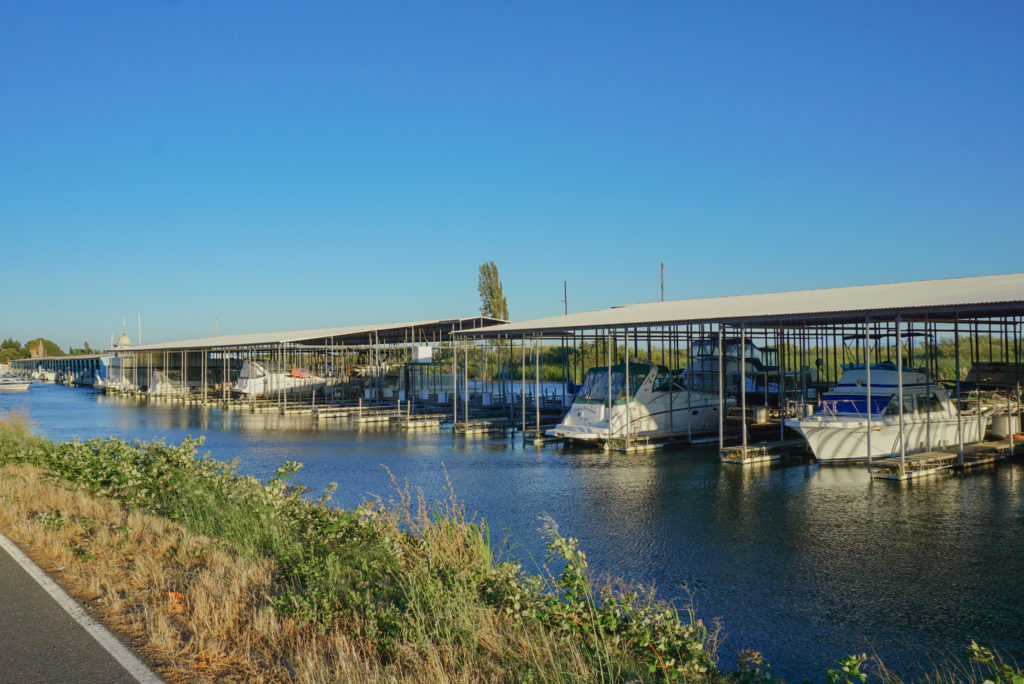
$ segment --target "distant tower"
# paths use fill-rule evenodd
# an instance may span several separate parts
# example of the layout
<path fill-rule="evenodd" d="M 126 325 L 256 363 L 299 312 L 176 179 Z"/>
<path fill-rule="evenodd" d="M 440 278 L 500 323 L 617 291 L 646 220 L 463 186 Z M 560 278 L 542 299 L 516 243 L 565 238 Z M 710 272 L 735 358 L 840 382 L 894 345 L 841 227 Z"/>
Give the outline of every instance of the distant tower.
<path fill-rule="evenodd" d="M 122 333 L 119 337 L 114 347 L 116 349 L 131 347 L 131 342 L 125 331 L 126 327 L 126 318 L 123 317 Z"/>

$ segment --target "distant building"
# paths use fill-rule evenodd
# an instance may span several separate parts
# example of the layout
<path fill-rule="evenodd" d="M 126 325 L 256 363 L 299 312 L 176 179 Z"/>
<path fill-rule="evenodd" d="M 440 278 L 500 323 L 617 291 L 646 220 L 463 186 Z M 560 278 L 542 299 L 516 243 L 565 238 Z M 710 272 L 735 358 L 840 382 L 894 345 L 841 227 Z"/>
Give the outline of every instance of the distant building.
<path fill-rule="evenodd" d="M 37 358 L 42 358 L 46 356 L 45 347 L 42 339 L 38 339 L 30 348 L 30 358 L 36 359 Z"/>

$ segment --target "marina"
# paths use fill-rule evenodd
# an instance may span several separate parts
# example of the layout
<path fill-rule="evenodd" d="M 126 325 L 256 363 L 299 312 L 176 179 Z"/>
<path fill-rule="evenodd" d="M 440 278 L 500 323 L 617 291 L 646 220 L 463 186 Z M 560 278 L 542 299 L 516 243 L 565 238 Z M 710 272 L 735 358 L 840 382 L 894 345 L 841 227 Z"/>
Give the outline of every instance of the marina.
<path fill-rule="evenodd" d="M 538 515 L 551 515 L 564 533 L 579 539 L 595 574 L 623 574 L 656 587 L 660 596 L 688 606 L 691 598 L 701 619 L 721 618 L 726 640 L 721 653 L 727 666 L 740 648 L 757 647 L 780 675 L 790 680 L 816 676 L 846 652 L 874 651 L 903 672 L 922 653 L 960 653 L 971 637 L 1019 660 L 1024 658 L 1016 628 L 1024 614 L 1024 551 L 1018 541 L 1024 537 L 1024 463 L 1019 458 L 970 469 L 963 477 L 954 469 L 901 485 L 867 477 L 863 466 L 806 463 L 730 465 L 720 460 L 717 442 L 625 454 L 552 443 L 541 448 L 506 437 L 453 438 L 451 428 L 421 431 L 340 421 L 318 421 L 311 415 L 224 409 L 220 406 L 106 395 L 88 389 L 44 384 L 0 398 L 0 409 L 27 412 L 37 432 L 57 441 L 103 437 L 180 442 L 188 436 L 205 437 L 200 451 L 227 462 L 238 456 L 243 473 L 266 479 L 283 461 L 298 460 L 305 465 L 296 477 L 316 498 L 331 481 L 337 482 L 336 504 L 351 509 L 366 500 L 395 498 L 391 477 L 422 490 L 427 501 L 447 499 L 446 477 L 470 514 L 486 520 L 501 557 L 520 559 L 531 570 L 542 562 L 545 552 Z"/>
<path fill-rule="evenodd" d="M 134 346 L 126 334 L 105 354 L 16 360 L 13 373 L 97 388 L 107 394 L 236 410 L 312 416 L 325 424 L 347 421 L 416 430 L 450 425 L 454 436 L 515 436 L 534 446 L 564 442 L 616 453 L 641 453 L 674 445 L 717 442 L 722 461 L 735 465 L 803 460 L 861 463 L 868 474 L 888 473 L 895 457 L 901 479 L 968 467 L 976 446 L 1001 437 L 1010 456 L 1016 448 L 1011 435 L 1020 431 L 1024 274 L 1003 275 L 643 304 L 514 323 L 483 316 L 218 337 Z M 951 447 L 957 457 L 946 467 Z"/>
<path fill-rule="evenodd" d="M 4 392 L 0 407 L 26 409 L 42 433 L 57 439 L 106 437 L 179 440 L 199 433 L 216 459 L 240 458 L 244 472 L 264 479 L 283 461 L 301 459 L 310 495 L 338 481 L 338 505 L 354 507 L 409 481 L 429 500 L 450 496 L 445 482 L 505 540 L 499 554 L 536 562 L 546 555 L 535 517 L 549 514 L 579 540 L 597 572 L 625 572 L 676 602 L 697 599 L 701 615 L 723 618 L 735 650 L 757 644 L 779 671 L 794 679 L 819 672 L 843 652 L 876 651 L 892 666 L 908 665 L 907 638 L 933 652 L 956 653 L 972 638 L 1024 659 L 1013 630 L 1024 618 L 1020 580 L 1024 577 L 1021 400 L 1024 371 L 1024 274 L 642 304 L 522 322 L 477 317 L 227 336 L 137 346 L 125 336 L 99 355 L 16 360 L 10 372 L 32 382 L 28 391 Z M 892 623 L 893 612 L 916 615 L 912 623 Z M 967 632 L 961 624 L 989 625 Z"/>
<path fill-rule="evenodd" d="M 303 461 L 302 485 L 314 496 L 332 481 L 339 483 L 337 504 L 351 508 L 409 482 L 429 500 L 448 497 L 447 482 L 503 541 L 499 554 L 535 563 L 546 555 L 535 517 L 548 514 L 579 540 L 596 572 L 624 572 L 677 603 L 696 599 L 701 616 L 720 617 L 729 631 L 731 653 L 754 644 L 790 679 L 814 674 L 848 651 L 876 651 L 894 668 L 917 662 L 904 649 L 908 639 L 931 652 L 956 653 L 972 638 L 1024 659 L 1013 633 L 1024 617 L 1020 580 L 1024 577 L 1021 407 L 1024 274 L 645 304 L 515 323 L 480 317 L 229 336 L 136 346 L 125 336 L 100 355 L 15 360 L 10 372 L 33 382 L 28 391 L 2 393 L 0 407 L 26 410 L 41 433 L 56 439 L 107 437 L 178 440 L 200 433 L 215 459 L 239 458 L 243 472 L 265 479 L 285 460 Z M 912 623 L 893 623 L 892 612 L 916 615 Z M 887 544 L 873 542 L 884 527 Z M 920 567 L 932 568 L 923 584 Z"/>
<path fill-rule="evenodd" d="M 11 598 L 0 680 L 184 681 L 657 683 L 1024 680 L 1024 97 L 1024 3 L 549 3 L 211 3 L 170 1 L 102 4 L 5 2 L 1 188 L 5 298 L 0 313 L 0 517 L 0 585 Z M 24 599 L 47 575 L 70 596 L 66 608 L 138 658 L 141 669 L 108 652 L 121 669 L 96 677 L 68 627 Z M 13 574 L 16 547 L 41 569 Z"/>

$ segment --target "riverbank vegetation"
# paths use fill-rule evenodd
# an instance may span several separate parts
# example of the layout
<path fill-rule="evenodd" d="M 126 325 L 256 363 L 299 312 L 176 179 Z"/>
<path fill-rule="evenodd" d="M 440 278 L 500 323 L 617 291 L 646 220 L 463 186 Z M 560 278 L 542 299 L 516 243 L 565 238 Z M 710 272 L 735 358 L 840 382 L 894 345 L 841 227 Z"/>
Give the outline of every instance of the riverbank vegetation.
<path fill-rule="evenodd" d="M 328 505 L 330 490 L 313 500 L 289 481 L 300 465 L 285 462 L 267 483 L 239 474 L 237 465 L 195 455 L 202 442 L 190 439 L 177 446 L 106 439 L 56 444 L 32 436 L 23 417 L 9 416 L 0 422 L 0 526 L 109 623 L 130 637 L 168 679 L 175 681 L 703 681 L 774 682 L 759 653 L 745 652 L 732 672 L 717 666 L 718 630 L 703 623 L 693 612 L 657 601 L 650 593 L 619 586 L 594 587 L 585 556 L 573 539 L 561 535 L 553 521 L 545 521 L 549 558 L 544 572 L 530 575 L 517 562 L 497 560 L 485 523 L 468 517 L 454 496 L 436 504 L 396 483 L 396 503 L 371 502 L 349 512 Z M 831 681 L 860 681 L 865 659 L 852 656 L 822 676 Z M 972 662 L 1008 682 L 1020 675 L 980 649 Z"/>

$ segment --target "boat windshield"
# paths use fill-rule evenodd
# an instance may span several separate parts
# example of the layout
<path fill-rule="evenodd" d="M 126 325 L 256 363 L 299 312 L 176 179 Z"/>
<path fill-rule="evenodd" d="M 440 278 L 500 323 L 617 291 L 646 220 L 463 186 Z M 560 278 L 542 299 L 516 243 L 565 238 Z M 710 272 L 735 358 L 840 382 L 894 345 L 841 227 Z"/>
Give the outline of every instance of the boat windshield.
<path fill-rule="evenodd" d="M 661 370 L 656 377 L 652 388 L 654 392 L 677 391 L 682 391 L 686 389 L 686 369 L 674 373 L 667 370 Z"/>
<path fill-rule="evenodd" d="M 847 395 L 832 393 L 828 393 L 823 396 L 818 408 L 818 413 L 854 415 L 863 416 L 867 414 L 867 395 Z M 893 395 L 871 396 L 871 415 L 879 415 L 885 412 L 891 401 Z"/>
<path fill-rule="evenodd" d="M 607 369 L 593 369 L 588 372 L 580 391 L 576 394 L 576 400 L 580 400 L 596 402 L 604 402 L 608 401 L 609 382 Z M 625 372 L 621 370 L 613 370 L 611 377 L 611 394 L 615 401 L 625 399 Z M 642 374 L 630 374 L 630 396 L 635 395 L 646 376 Z"/>
<path fill-rule="evenodd" d="M 697 340 L 691 344 L 690 351 L 690 357 L 708 357 L 717 355 L 717 342 L 713 340 Z"/>
<path fill-rule="evenodd" d="M 738 340 L 727 340 L 725 346 L 725 356 L 731 358 L 738 358 L 743 354 L 749 363 L 757 362 L 763 367 L 774 368 L 778 366 L 778 350 L 771 347 L 759 347 L 747 339 L 743 350 Z M 718 356 L 718 341 L 712 339 L 696 340 L 691 344 L 689 356 L 694 359 L 701 358 L 713 358 Z"/>
<path fill-rule="evenodd" d="M 775 368 L 778 364 L 778 353 L 776 349 L 767 347 L 762 348 L 757 346 L 748 340 L 741 350 L 740 342 L 732 342 L 727 345 L 725 353 L 727 357 L 732 357 L 739 358 L 742 352 L 746 361 L 756 367 L 759 365 L 762 369 L 768 367 Z"/>
<path fill-rule="evenodd" d="M 253 378 L 260 378 L 265 375 L 265 371 L 260 365 L 246 361 L 240 371 L 239 380 L 243 380 Z"/>

